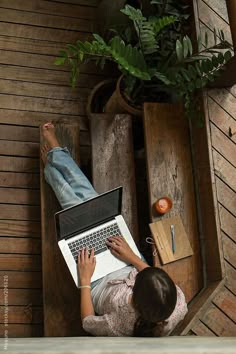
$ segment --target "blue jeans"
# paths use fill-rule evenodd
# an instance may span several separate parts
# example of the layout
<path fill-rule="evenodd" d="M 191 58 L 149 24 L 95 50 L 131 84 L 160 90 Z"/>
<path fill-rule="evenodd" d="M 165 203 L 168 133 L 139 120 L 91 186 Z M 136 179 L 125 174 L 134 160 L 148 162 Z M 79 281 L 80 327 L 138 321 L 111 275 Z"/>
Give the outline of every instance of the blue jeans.
<path fill-rule="evenodd" d="M 64 209 L 73 206 L 98 195 L 91 184 L 83 173 L 79 167 L 72 158 L 67 148 L 56 147 L 52 149 L 48 152 L 47 158 L 48 162 L 45 166 L 44 171 L 44 175 L 46 180 L 52 188 L 63 210 Z"/>

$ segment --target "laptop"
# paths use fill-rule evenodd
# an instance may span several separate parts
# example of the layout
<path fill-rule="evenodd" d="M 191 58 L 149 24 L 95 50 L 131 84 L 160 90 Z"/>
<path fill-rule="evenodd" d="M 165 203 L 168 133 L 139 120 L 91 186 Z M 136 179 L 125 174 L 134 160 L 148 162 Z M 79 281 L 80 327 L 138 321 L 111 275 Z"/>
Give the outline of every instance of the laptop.
<path fill-rule="evenodd" d="M 60 211 L 55 214 L 55 220 L 58 244 L 76 285 L 81 285 L 78 278 L 77 265 L 78 252 L 84 247 L 95 248 L 96 264 L 94 273 L 91 280 L 93 282 L 112 272 L 127 266 L 127 264 L 113 256 L 105 243 L 107 238 L 113 236 L 123 236 L 135 254 L 141 258 L 141 255 L 121 214 L 122 196 L 122 186 L 99 195 L 84 202 Z"/>

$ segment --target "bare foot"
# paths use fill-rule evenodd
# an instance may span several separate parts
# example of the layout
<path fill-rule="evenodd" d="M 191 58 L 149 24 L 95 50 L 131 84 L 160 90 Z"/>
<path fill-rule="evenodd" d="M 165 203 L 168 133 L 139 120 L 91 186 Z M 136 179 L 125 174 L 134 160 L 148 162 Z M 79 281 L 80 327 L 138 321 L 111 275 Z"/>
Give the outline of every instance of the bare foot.
<path fill-rule="evenodd" d="M 53 124 L 49 122 L 43 125 L 43 136 L 47 145 L 51 149 L 55 147 L 59 147 L 60 145 L 55 134 L 55 128 Z"/>
<path fill-rule="evenodd" d="M 45 165 L 46 165 L 47 159 L 47 154 L 50 149 L 50 147 L 46 144 L 45 144 L 41 146 L 41 157 L 44 164 Z"/>

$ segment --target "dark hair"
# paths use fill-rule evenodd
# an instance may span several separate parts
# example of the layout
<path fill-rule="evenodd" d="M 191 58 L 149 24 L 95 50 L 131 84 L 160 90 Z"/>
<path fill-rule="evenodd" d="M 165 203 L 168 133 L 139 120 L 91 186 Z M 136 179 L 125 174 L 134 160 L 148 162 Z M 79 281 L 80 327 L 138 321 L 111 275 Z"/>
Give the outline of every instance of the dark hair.
<path fill-rule="evenodd" d="M 177 292 L 176 287 L 173 281 L 164 270 L 154 267 L 147 267 L 138 273 L 136 279 L 133 289 L 133 295 L 132 299 L 133 305 L 138 314 L 138 317 L 135 323 L 133 335 L 146 337 L 157 336 L 161 336 L 166 319 L 171 315 L 175 307 L 177 299 Z"/>

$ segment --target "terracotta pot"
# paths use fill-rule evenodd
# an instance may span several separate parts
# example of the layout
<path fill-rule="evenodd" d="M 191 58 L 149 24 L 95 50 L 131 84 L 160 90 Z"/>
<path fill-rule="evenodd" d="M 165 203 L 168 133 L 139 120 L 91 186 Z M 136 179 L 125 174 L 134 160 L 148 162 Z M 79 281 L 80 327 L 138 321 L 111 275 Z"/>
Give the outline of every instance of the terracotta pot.
<path fill-rule="evenodd" d="M 86 112 L 89 119 L 91 115 L 93 113 L 104 113 L 104 108 L 108 99 L 113 91 L 115 90 L 116 86 L 116 79 L 108 79 L 102 81 L 95 86 L 92 90 L 88 97 L 86 108 Z"/>
<path fill-rule="evenodd" d="M 116 89 L 108 101 L 105 107 L 105 112 L 108 113 L 128 113 L 134 116 L 142 117 L 142 113 L 143 113 L 141 109 L 131 106 L 124 98 L 121 92 L 120 86 L 123 78 L 123 74 L 118 80 L 116 85 Z"/>

